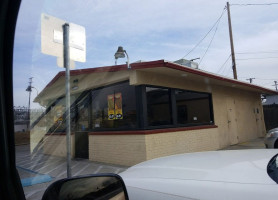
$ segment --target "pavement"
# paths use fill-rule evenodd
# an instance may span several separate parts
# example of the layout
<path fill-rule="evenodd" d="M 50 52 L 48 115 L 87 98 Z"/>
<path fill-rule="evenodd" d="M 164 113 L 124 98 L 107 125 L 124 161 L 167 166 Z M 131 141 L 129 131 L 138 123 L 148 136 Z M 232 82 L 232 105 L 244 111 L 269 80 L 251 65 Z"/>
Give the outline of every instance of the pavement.
<path fill-rule="evenodd" d="M 251 141 L 241 143 L 234 145 L 229 146 L 222 149 L 220 150 L 232 150 L 249 149 L 265 149 L 264 140 L 264 138 L 256 138 L 258 139 L 249 140 Z"/>
<path fill-rule="evenodd" d="M 67 165 L 65 158 L 47 155 L 43 154 L 42 152 L 38 152 L 35 154 L 30 154 L 30 145 L 22 145 L 20 146 L 16 146 L 16 165 L 20 176 L 26 199 L 29 200 L 37 200 L 41 199 L 44 192 L 49 185 L 57 180 L 62 179 L 67 177 L 67 173 L 66 169 Z M 72 176 L 88 175 L 92 174 L 103 173 L 113 173 L 117 174 L 126 170 L 127 166 L 112 165 L 101 163 L 89 161 L 88 159 L 72 159 L 71 162 Z"/>
<path fill-rule="evenodd" d="M 26 200 L 37 200 L 41 199 L 44 192 L 49 185 L 57 180 L 61 179 L 66 178 L 67 174 L 66 168 L 67 164 L 65 158 L 47 155 L 46 155 L 41 152 L 37 152 L 34 154 L 30 154 L 30 145 L 22 145 L 20 146 L 16 146 L 16 163 L 17 167 L 25 194 Z M 101 173 L 113 173 L 117 174 L 123 172 L 128 168 L 124 166 L 112 165 L 90 161 L 87 159 L 72 159 L 71 163 L 72 175 L 73 176 L 87 175 Z M 253 149 L 264 149 L 265 147 L 263 142 L 263 138 L 258 138 L 253 140 L 224 148 L 223 150 Z"/>

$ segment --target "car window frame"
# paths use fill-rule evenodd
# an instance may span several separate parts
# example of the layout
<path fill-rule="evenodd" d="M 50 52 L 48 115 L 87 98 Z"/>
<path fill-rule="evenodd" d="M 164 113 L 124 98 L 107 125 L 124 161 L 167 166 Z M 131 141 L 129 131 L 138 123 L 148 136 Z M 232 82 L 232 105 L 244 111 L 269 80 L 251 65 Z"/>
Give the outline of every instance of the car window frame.
<path fill-rule="evenodd" d="M 21 0 L 2 0 L 0 3 L 0 13 L 1 18 L 0 23 L 0 117 L 1 115 L 0 124 L 0 147 L 1 151 L 0 158 L 1 165 L 0 166 L 0 199 L 13 200 L 21 199 L 25 199 L 25 197 L 18 173 L 16 168 L 15 159 L 15 149 L 14 134 L 11 134 L 14 132 L 13 109 L 13 56 L 14 40 L 17 18 L 20 6 Z"/>

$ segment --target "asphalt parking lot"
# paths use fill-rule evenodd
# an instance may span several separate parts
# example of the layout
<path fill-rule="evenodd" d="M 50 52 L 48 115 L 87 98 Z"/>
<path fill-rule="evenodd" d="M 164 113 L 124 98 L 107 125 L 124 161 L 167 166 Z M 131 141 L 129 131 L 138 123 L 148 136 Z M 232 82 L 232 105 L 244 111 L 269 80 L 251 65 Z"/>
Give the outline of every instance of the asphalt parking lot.
<path fill-rule="evenodd" d="M 16 146 L 16 163 L 17 167 L 21 180 L 25 194 L 27 200 L 34 200 L 41 199 L 44 192 L 49 185 L 57 180 L 67 177 L 66 168 L 66 159 L 60 157 L 45 155 L 39 151 L 36 154 L 30 155 L 29 145 L 22 145 L 20 146 Z M 127 167 L 124 166 L 110 165 L 102 163 L 93 162 L 86 159 L 73 159 L 71 163 L 72 169 L 72 176 L 76 176 L 92 174 L 103 173 L 115 173 L 117 174 L 124 171 Z M 257 139 L 224 148 L 223 150 L 253 149 L 261 149 L 265 148 L 262 137 Z"/>
<path fill-rule="evenodd" d="M 20 176 L 24 191 L 26 199 L 29 200 L 36 200 L 41 198 L 44 192 L 49 185 L 57 180 L 67 177 L 66 168 L 66 159 L 60 157 L 45 155 L 39 152 L 33 155 L 30 154 L 29 145 L 22 145 L 20 146 L 16 146 L 16 165 Z M 114 173 L 118 174 L 126 169 L 124 166 L 110 165 L 90 161 L 86 159 L 73 159 L 71 163 L 72 172 L 72 176 L 77 176 L 90 174 L 105 173 Z"/>

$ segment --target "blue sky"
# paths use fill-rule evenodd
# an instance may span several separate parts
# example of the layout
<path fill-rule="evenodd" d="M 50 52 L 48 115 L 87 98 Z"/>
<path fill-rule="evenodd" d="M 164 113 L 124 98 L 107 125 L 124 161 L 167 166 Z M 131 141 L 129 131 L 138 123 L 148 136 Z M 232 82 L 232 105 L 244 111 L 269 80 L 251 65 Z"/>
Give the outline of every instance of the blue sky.
<path fill-rule="evenodd" d="M 199 41 L 208 31 L 220 16 L 226 4 L 223 0 L 208 1 L 200 0 L 189 1 L 185 0 L 100 0 L 22 0 L 16 31 L 14 53 L 14 106 L 28 106 L 28 94 L 25 90 L 28 85 L 28 77 L 34 77 L 33 85 L 40 92 L 45 86 L 62 68 L 57 67 L 55 57 L 42 54 L 40 50 L 40 16 L 42 12 L 85 27 L 87 39 L 87 63 L 76 63 L 77 69 L 114 65 L 114 54 L 120 44 L 128 52 L 131 63 L 140 60 L 149 61 L 163 59 L 174 61 L 184 57 Z M 278 80 L 278 5 L 266 6 L 245 6 L 231 5 L 231 11 L 238 75 L 239 79 L 244 81 L 248 78 L 256 78 L 253 82 L 258 85 L 274 89 L 274 80 Z M 232 77 L 231 62 L 229 57 L 227 63 L 223 66 L 230 54 L 230 48 L 227 18 L 227 12 L 225 12 L 219 23 L 215 36 L 205 57 L 203 56 L 213 36 L 215 28 L 211 32 L 197 48 L 185 58 L 190 59 L 198 57 L 203 58 L 200 64 L 201 69 L 227 76 Z M 230 1 L 230 4 L 259 3 L 269 3 L 275 1 L 241 1 Z M 32 101 L 36 95 L 35 89 L 32 93 Z M 117 63 L 124 63 L 126 59 L 120 59 Z M 31 107 L 39 107 L 34 102 Z"/>

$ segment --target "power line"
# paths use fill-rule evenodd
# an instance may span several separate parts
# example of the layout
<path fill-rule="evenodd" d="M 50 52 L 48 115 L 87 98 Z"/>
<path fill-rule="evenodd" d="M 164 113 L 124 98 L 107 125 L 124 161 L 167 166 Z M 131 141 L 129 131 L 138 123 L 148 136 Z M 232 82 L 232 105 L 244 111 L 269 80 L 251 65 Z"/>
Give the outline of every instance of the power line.
<path fill-rule="evenodd" d="M 222 72 L 219 72 L 219 74 L 223 76 L 227 76 L 227 74 L 229 74 L 232 70 L 231 66 L 232 67 L 233 66 L 227 65 L 224 67 L 223 68 Z"/>
<path fill-rule="evenodd" d="M 232 64 L 228 69 L 228 70 L 225 74 L 223 73 L 224 76 L 228 76 L 232 71 L 233 73 Z"/>
<path fill-rule="evenodd" d="M 265 59 L 274 59 L 278 58 L 278 57 L 265 57 L 263 58 L 250 58 L 236 59 L 239 60 L 252 60 Z"/>
<path fill-rule="evenodd" d="M 231 56 L 230 54 L 228 57 L 218 70 L 217 73 L 219 73 L 226 64 Z"/>
<path fill-rule="evenodd" d="M 278 3 L 265 3 L 261 4 L 229 4 L 232 6 L 265 6 L 278 5 Z"/>
<path fill-rule="evenodd" d="M 255 77 L 255 79 L 262 80 L 277 80 L 277 78 L 272 78 L 266 79 L 268 78 L 261 78 Z M 250 77 L 239 77 L 243 79 L 249 78 Z"/>
<path fill-rule="evenodd" d="M 200 63 L 199 61 L 199 65 L 200 65 L 203 59 L 207 53 L 211 45 L 217 31 L 220 20 L 219 20 L 214 32 L 212 37 L 207 48 L 205 52 L 201 58 Z"/>
<path fill-rule="evenodd" d="M 220 16 L 213 25 L 210 29 L 205 35 L 192 49 L 184 56 L 181 58 L 185 58 L 187 56 L 193 51 L 197 48 L 197 46 L 201 45 L 200 44 L 208 35 L 218 23 L 222 17 L 226 10 L 226 5 L 223 10 L 221 15 Z"/>
<path fill-rule="evenodd" d="M 266 51 L 252 52 L 239 52 L 235 54 L 267 54 L 271 53 L 269 54 L 274 53 L 278 53 L 278 50 L 274 50 L 270 51 Z"/>

